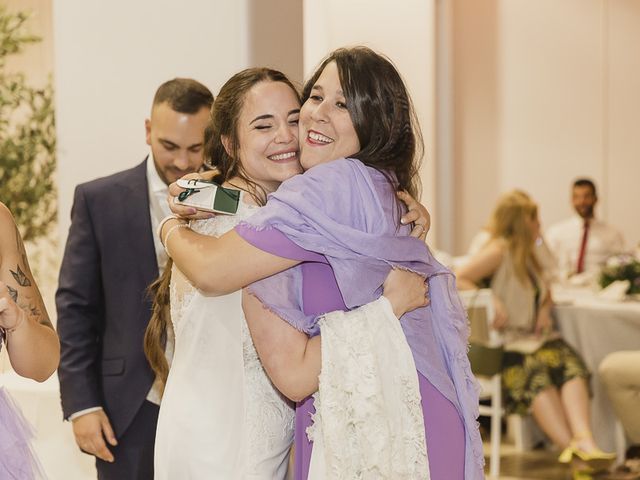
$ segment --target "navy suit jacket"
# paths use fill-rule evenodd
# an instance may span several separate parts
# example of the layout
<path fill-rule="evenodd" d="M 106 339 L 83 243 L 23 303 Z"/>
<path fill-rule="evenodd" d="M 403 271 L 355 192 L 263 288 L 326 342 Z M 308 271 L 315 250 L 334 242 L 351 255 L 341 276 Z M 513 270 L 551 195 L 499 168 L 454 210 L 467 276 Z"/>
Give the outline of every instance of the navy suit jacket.
<path fill-rule="evenodd" d="M 58 372 L 64 418 L 90 407 L 101 406 L 105 409 L 117 436 L 124 432 L 143 403 L 155 378 L 143 353 L 143 337 L 151 312 L 151 300 L 146 293 L 147 286 L 158 277 L 158 269 L 151 224 L 145 161 L 134 168 L 76 186 L 71 216 L 72 221 L 60 272 L 58 289 L 56 293 L 57 327 L 61 343 L 61 359 Z"/>

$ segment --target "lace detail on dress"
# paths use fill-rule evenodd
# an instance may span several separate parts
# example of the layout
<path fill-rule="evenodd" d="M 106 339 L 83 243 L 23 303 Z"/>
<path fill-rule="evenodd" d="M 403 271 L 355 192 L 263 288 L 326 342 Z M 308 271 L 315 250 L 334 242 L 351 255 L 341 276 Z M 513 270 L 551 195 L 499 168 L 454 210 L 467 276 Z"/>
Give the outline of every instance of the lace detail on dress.
<path fill-rule="evenodd" d="M 294 405 L 276 389 L 268 377 L 260 361 L 245 320 L 243 321 L 242 328 L 244 365 L 245 369 L 245 383 L 247 395 L 246 402 L 246 413 L 248 440 L 249 458 L 258 458 L 263 455 L 259 452 L 276 452 L 283 445 L 290 445 L 293 440 L 295 414 Z"/>
<path fill-rule="evenodd" d="M 170 286 L 170 306 L 171 320 L 175 336 L 177 338 L 182 321 L 182 315 L 187 309 L 197 292 L 197 290 L 174 264 L 172 267 L 172 278 Z M 198 220 L 192 220 L 189 225 L 192 230 L 198 233 L 205 235 L 219 237 L 231 230 L 241 221 L 247 218 L 257 211 L 260 207 L 243 203 L 242 196 L 236 215 L 218 215 L 210 219 Z"/>
<path fill-rule="evenodd" d="M 265 479 L 284 479 L 287 469 L 288 452 L 293 441 L 295 414 L 294 405 L 274 387 L 263 368 L 254 345 L 240 306 L 233 306 L 239 310 L 239 331 L 242 348 L 242 359 L 244 374 L 244 430 L 246 434 L 243 467 L 245 473 L 242 478 Z M 209 316 L 206 312 L 202 318 L 193 318 L 195 309 L 201 308 L 202 295 L 174 265 L 172 272 L 171 291 L 171 316 L 176 342 L 176 349 L 173 366 L 188 364 L 186 372 L 205 365 L 191 365 L 190 358 L 201 358 L 198 353 L 215 347 L 220 338 L 211 338 L 211 329 L 199 324 Z M 241 201 L 237 214 L 233 216 L 220 215 L 211 219 L 192 221 L 189 227 L 198 233 L 218 237 L 232 229 L 242 220 L 247 218 L 260 208 L 246 204 Z M 223 301 L 241 302 L 225 297 L 213 297 L 221 307 L 210 314 L 214 317 L 227 310 L 221 305 Z M 180 379 L 181 387 L 190 386 L 187 379 Z M 200 386 L 191 386 L 199 394 Z"/>
<path fill-rule="evenodd" d="M 316 465 L 313 456 L 311 461 L 314 478 L 358 478 L 408 480 L 426 480 L 430 478 L 426 447 L 424 423 L 416 367 L 404 334 L 386 299 L 381 299 L 349 312 L 331 312 L 320 319 L 323 350 L 319 389 L 313 396 L 316 412 L 313 416 L 313 423 L 307 430 L 309 438 L 314 441 L 313 455 L 322 451 Z"/>

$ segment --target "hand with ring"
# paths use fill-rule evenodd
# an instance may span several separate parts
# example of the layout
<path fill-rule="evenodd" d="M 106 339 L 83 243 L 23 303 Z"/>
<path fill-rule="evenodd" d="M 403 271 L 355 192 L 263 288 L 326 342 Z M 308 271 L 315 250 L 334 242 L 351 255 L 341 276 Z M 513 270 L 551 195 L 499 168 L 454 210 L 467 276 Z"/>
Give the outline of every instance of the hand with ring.
<path fill-rule="evenodd" d="M 396 194 L 402 202 L 406 204 L 408 211 L 401 219 L 401 223 L 405 225 L 413 222 L 414 226 L 410 234 L 413 237 L 419 238 L 424 241 L 430 228 L 431 218 L 428 210 L 405 191 L 401 191 Z"/>

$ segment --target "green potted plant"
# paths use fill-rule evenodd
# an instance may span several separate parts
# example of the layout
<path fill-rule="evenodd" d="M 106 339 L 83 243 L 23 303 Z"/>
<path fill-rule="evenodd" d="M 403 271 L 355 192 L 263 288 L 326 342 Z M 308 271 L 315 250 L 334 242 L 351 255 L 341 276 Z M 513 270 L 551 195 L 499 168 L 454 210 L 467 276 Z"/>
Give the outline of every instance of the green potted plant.
<path fill-rule="evenodd" d="M 27 32 L 25 23 L 29 16 L 22 12 L 9 12 L 5 6 L 0 5 L 0 200 L 7 205 L 12 212 L 26 242 L 34 240 L 48 234 L 57 217 L 57 197 L 55 184 L 56 152 L 55 122 L 51 81 L 43 89 L 30 86 L 22 72 L 8 72 L 6 68 L 7 57 L 18 54 L 28 45 L 41 40 Z"/>

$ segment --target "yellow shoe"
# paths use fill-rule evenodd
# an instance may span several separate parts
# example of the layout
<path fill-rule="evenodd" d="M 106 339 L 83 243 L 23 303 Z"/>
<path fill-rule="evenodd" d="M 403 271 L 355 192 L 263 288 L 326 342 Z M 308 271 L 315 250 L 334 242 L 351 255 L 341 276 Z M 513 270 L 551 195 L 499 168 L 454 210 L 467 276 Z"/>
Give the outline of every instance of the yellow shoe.
<path fill-rule="evenodd" d="M 571 463 L 571 461 L 574 455 L 576 448 L 573 442 L 571 442 L 561 453 L 558 458 L 558 461 L 561 463 L 567 464 Z"/>
<path fill-rule="evenodd" d="M 616 454 L 612 453 L 604 452 L 598 449 L 590 452 L 578 448 L 573 441 L 560 455 L 557 460 L 561 463 L 570 463 L 574 457 L 582 461 L 595 471 L 600 471 L 605 470 L 610 467 L 616 458 Z"/>
<path fill-rule="evenodd" d="M 593 477 L 592 472 L 583 470 L 574 470 L 572 474 L 572 480 L 593 480 Z"/>
<path fill-rule="evenodd" d="M 605 452 L 599 449 L 591 452 L 587 452 L 580 449 L 576 449 L 575 453 L 577 457 L 583 461 L 596 472 L 606 470 L 611 467 L 617 456 L 613 453 Z"/>

